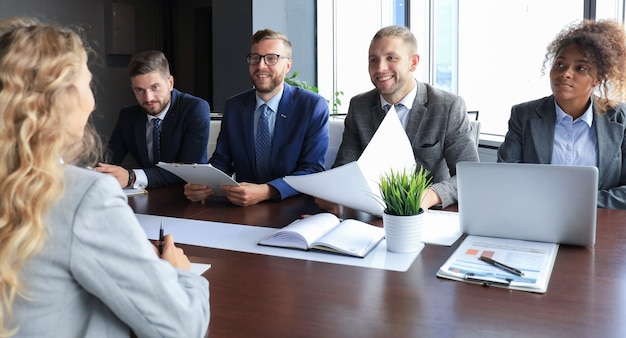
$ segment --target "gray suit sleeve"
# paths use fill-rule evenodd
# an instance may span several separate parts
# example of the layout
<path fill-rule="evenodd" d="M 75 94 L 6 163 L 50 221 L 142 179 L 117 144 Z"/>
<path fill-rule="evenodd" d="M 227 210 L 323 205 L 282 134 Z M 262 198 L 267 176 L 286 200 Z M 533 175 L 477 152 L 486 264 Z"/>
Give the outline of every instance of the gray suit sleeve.
<path fill-rule="evenodd" d="M 99 179 L 95 180 L 82 199 L 77 209 L 75 217 L 74 234 L 71 244 L 70 268 L 77 281 L 81 286 L 101 300 L 108 307 L 139 336 L 162 337 L 202 337 L 207 330 L 210 316 L 209 303 L 208 281 L 202 277 L 189 272 L 174 268 L 164 260 L 159 259 L 132 211 L 128 206 L 125 197 L 113 178 L 104 175 Z"/>
<path fill-rule="evenodd" d="M 445 129 L 444 150 L 444 156 L 449 172 L 450 177 L 433 184 L 432 188 L 439 196 L 442 202 L 444 208 L 457 202 L 456 163 L 463 161 L 468 161 L 475 162 L 479 161 L 478 153 L 474 142 L 471 136 L 468 116 L 465 104 L 461 97 L 456 96 L 449 105 L 441 105 L 447 107 L 447 111 L 440 111 L 435 114 L 448 114 L 448 123 Z"/>

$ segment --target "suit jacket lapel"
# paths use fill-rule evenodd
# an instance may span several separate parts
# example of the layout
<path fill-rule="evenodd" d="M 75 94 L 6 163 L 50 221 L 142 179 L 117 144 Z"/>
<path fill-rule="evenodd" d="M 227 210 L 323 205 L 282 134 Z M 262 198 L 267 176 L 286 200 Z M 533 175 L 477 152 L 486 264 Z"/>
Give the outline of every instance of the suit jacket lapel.
<path fill-rule="evenodd" d="M 172 135 L 174 131 L 175 120 L 178 118 L 178 111 L 177 107 L 179 103 L 179 92 L 174 88 L 171 93 L 171 99 L 170 106 L 164 120 L 161 125 L 161 158 L 169 157 L 170 148 L 166 146 L 170 143 L 167 141 L 172 139 Z"/>
<path fill-rule="evenodd" d="M 547 164 L 551 163 L 553 147 L 556 116 L 554 96 L 552 96 L 535 109 L 536 116 L 537 117 L 529 120 L 530 131 L 537 157 L 538 163 Z"/>
<path fill-rule="evenodd" d="M 276 119 L 272 141 L 272 148 L 270 158 L 273 163 L 278 153 L 278 150 L 282 144 L 287 143 L 288 140 L 285 140 L 288 134 L 283 131 L 286 130 L 289 123 L 289 117 L 294 112 L 288 107 L 292 107 L 293 91 L 293 87 L 285 83 L 284 86 L 284 90 L 278 106 L 278 110 L 276 113 Z"/>
<path fill-rule="evenodd" d="M 242 107 L 241 106 L 242 111 L 238 113 L 242 120 L 241 125 L 243 126 L 243 130 L 241 130 L 241 135 L 246 145 L 245 149 L 246 149 L 249 162 L 247 163 L 251 163 L 251 167 L 256 173 L 255 156 L 255 138 L 254 121 L 254 117 L 256 102 L 256 91 L 249 91 L 249 97 L 243 101 L 244 103 Z"/>
<path fill-rule="evenodd" d="M 146 131 L 147 117 L 145 111 L 139 107 L 140 113 L 135 115 L 136 120 L 132 123 L 134 131 L 133 133 L 135 137 L 135 143 L 140 157 L 139 164 L 143 167 L 151 167 L 153 164 L 150 162 L 147 151 Z"/>
<path fill-rule="evenodd" d="M 623 130 L 620 124 L 616 123 L 612 120 L 615 114 L 614 110 L 606 112 L 597 112 L 594 105 L 594 122 L 596 130 L 598 147 L 599 186 L 603 186 L 602 185 L 607 176 L 607 172 L 615 158 L 614 154 L 616 154 L 620 152 L 621 141 Z"/>
<path fill-rule="evenodd" d="M 417 85 L 417 89 L 416 96 L 410 111 L 408 120 L 407 125 L 406 132 L 409 138 L 411 144 L 415 149 L 415 145 L 418 141 L 418 130 L 421 123 L 423 117 L 427 112 L 428 95 L 426 86 L 422 83 L 418 81 L 416 85 Z"/>

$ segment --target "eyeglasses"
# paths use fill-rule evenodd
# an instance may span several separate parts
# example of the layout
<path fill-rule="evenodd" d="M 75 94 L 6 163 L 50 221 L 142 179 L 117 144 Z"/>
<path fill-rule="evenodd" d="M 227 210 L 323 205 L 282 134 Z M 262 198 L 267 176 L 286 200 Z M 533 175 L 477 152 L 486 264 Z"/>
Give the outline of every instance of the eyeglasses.
<path fill-rule="evenodd" d="M 246 60 L 248 64 L 253 65 L 257 65 L 261 62 L 261 57 L 264 61 L 267 66 L 272 66 L 276 65 L 279 59 L 289 59 L 289 57 L 276 54 L 268 54 L 264 55 L 256 54 L 252 54 L 248 53 L 246 56 Z"/>

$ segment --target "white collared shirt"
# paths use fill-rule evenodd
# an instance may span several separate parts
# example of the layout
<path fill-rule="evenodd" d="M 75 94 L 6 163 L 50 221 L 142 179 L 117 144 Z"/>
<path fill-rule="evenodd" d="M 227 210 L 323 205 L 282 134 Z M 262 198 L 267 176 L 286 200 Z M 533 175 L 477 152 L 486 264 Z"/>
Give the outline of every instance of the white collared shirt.
<path fill-rule="evenodd" d="M 408 124 L 409 114 L 416 96 L 417 94 L 417 80 L 414 80 L 415 84 L 412 90 L 403 98 L 399 102 L 394 105 L 394 107 L 404 129 L 406 130 Z M 384 99 L 382 95 L 380 95 L 380 99 L 381 105 L 384 111 L 386 104 L 391 104 Z"/>
<path fill-rule="evenodd" d="M 162 124 L 170 107 L 171 101 L 159 114 L 154 116 L 146 114 L 146 141 L 149 160 L 152 162 L 153 160 L 152 146 L 153 140 L 153 125 L 152 120 L 155 118 L 160 118 Z M 132 188 L 144 188 L 148 186 L 148 179 L 143 169 L 133 169 L 135 176 L 135 182 Z"/>

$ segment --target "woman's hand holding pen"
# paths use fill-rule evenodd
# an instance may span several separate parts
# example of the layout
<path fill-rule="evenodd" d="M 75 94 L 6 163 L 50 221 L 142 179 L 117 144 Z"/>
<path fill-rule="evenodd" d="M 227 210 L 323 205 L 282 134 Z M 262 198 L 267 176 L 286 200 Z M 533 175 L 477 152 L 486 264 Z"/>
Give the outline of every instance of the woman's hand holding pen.
<path fill-rule="evenodd" d="M 170 234 L 164 236 L 163 253 L 159 256 L 163 259 L 169 262 L 172 266 L 189 271 L 191 267 L 191 264 L 188 258 L 184 253 L 182 249 L 175 246 L 173 236 Z M 158 255 L 158 249 L 154 248 Z"/>

